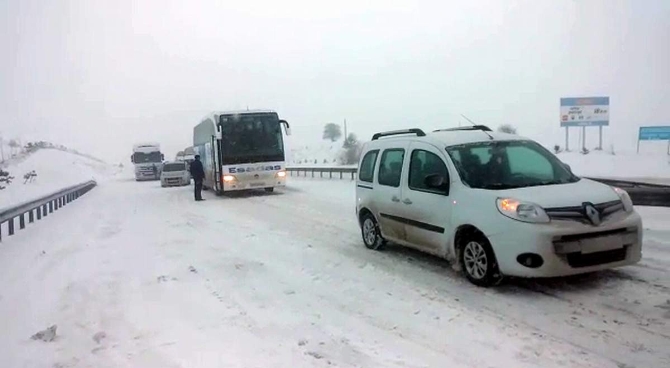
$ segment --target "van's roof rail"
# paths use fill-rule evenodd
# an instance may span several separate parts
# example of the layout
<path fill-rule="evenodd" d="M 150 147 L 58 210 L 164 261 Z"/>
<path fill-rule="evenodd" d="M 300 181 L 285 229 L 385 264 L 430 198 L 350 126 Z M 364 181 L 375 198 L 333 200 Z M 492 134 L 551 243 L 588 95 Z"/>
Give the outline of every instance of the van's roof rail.
<path fill-rule="evenodd" d="M 484 125 L 475 125 L 473 126 L 468 126 L 452 128 L 439 129 L 434 131 L 434 132 L 455 131 L 474 131 L 476 130 L 488 132 L 492 131 L 490 128 Z"/>
<path fill-rule="evenodd" d="M 372 140 L 377 140 L 382 137 L 392 136 L 397 135 L 414 134 L 417 136 L 422 137 L 426 136 L 426 134 L 423 130 L 416 128 L 412 128 L 414 129 L 410 129 L 391 131 L 377 133 L 373 135 Z"/>

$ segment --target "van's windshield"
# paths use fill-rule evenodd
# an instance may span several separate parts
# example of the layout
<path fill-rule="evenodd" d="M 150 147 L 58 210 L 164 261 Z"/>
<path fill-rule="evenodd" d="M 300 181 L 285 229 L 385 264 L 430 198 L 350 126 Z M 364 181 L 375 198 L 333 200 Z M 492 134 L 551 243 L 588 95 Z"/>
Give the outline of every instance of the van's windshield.
<path fill-rule="evenodd" d="M 525 140 L 517 140 L 515 141 L 502 141 L 474 143 L 447 147 L 447 151 L 456 167 L 463 183 L 473 188 L 497 190 L 546 185 L 564 184 L 576 182 L 581 180 L 574 175 L 551 153 L 536 142 Z"/>

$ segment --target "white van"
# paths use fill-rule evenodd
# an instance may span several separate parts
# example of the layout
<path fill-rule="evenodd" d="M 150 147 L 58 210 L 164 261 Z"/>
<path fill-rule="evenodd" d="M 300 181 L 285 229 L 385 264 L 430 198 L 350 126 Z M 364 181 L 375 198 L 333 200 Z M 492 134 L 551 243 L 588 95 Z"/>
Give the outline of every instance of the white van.
<path fill-rule="evenodd" d="M 188 163 L 184 161 L 176 161 L 174 162 L 167 162 L 163 164 L 161 173 L 160 178 L 162 187 L 175 186 L 183 186 L 190 185 L 191 177 L 188 168 Z"/>
<path fill-rule="evenodd" d="M 641 259 L 642 229 L 641 219 L 626 191 L 575 176 L 565 164 L 538 143 L 518 136 L 492 132 L 488 127 L 480 126 L 440 130 L 427 134 L 418 129 L 378 133 L 364 146 L 359 167 L 357 186 L 357 213 L 365 245 L 371 249 L 378 249 L 388 241 L 414 248 L 457 262 L 474 285 L 487 286 L 499 283 L 503 275 L 523 277 L 549 277 L 579 274 L 637 263 Z"/>

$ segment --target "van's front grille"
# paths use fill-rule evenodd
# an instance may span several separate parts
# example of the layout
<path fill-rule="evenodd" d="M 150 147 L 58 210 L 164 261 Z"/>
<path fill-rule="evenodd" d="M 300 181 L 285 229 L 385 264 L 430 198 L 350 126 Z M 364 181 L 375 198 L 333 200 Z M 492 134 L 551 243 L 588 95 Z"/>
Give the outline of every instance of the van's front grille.
<path fill-rule="evenodd" d="M 575 221 L 587 224 L 591 224 L 587 216 L 583 206 L 573 206 L 569 207 L 546 208 L 545 211 L 551 220 L 562 220 Z M 593 205 L 599 213 L 602 220 L 606 220 L 610 216 L 624 209 L 623 203 L 619 200 L 607 202 Z"/>

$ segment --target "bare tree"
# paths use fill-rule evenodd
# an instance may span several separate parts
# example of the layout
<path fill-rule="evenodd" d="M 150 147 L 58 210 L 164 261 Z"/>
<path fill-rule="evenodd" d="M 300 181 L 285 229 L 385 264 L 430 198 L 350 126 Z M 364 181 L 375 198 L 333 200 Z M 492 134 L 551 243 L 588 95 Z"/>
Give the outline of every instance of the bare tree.
<path fill-rule="evenodd" d="M 323 139 L 326 140 L 331 140 L 329 141 L 334 142 L 336 141 L 342 137 L 342 133 L 341 128 L 338 124 L 328 123 L 324 128 Z"/>

